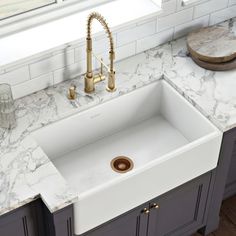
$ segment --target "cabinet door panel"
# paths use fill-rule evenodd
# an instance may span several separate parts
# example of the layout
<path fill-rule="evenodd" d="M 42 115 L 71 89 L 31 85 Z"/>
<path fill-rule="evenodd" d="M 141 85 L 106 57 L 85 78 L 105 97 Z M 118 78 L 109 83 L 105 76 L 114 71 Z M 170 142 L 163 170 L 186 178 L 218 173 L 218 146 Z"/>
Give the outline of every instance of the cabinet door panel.
<path fill-rule="evenodd" d="M 149 216 L 141 212 L 140 215 L 139 214 L 137 221 L 138 219 L 138 223 L 137 236 L 146 236 L 147 234 L 148 220 Z"/>
<path fill-rule="evenodd" d="M 36 219 L 36 204 L 38 204 L 34 202 L 30 204 L 29 204 L 9 213 L 0 217 L 0 236 L 38 236 L 39 234 L 38 226 L 38 222 Z"/>
<path fill-rule="evenodd" d="M 236 191 L 236 141 L 235 141 L 234 140 L 234 144 L 232 152 L 231 160 L 228 174 L 226 183 L 225 192 L 225 198 L 235 195 Z M 235 129 L 235 134 L 234 139 L 236 140 L 236 130 Z"/>
<path fill-rule="evenodd" d="M 74 229 L 73 210 L 73 205 L 70 205 L 52 214 L 45 205 L 46 204 L 42 204 L 43 221 L 45 230 L 45 232 L 42 236 L 73 236 L 74 234 Z"/>
<path fill-rule="evenodd" d="M 7 224 L 1 225 L 0 226 L 0 235 L 3 236 L 26 236 L 23 224 L 23 221 L 18 219 L 11 221 Z"/>
<path fill-rule="evenodd" d="M 148 206 L 143 206 L 119 217 L 99 227 L 94 230 L 84 234 L 84 236 L 146 236 L 147 230 L 148 219 L 148 215 L 143 213 L 142 212 L 142 211 L 145 207 L 148 208 Z"/>
<path fill-rule="evenodd" d="M 203 219 L 205 206 L 206 202 L 210 179 L 210 175 L 206 175 L 198 179 L 184 185 L 177 189 L 169 192 L 153 201 L 159 205 L 159 209 L 151 208 L 149 217 L 148 236 L 161 236 L 170 235 L 172 236 L 177 235 L 181 235 L 185 232 L 201 224 Z"/>

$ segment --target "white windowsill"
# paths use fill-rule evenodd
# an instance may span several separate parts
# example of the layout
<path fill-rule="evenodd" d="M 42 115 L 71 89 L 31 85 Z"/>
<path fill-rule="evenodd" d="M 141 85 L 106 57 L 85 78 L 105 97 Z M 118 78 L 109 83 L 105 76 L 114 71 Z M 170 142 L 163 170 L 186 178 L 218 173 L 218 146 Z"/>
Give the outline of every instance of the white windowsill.
<path fill-rule="evenodd" d="M 161 11 L 161 7 L 157 4 L 160 0 L 117 0 L 82 12 L 39 26 L 17 33 L 8 36 L 0 39 L 0 67 L 45 51 L 62 46 L 68 43 L 80 40 L 85 39 L 86 35 L 86 21 L 90 12 L 97 11 L 103 15 L 107 20 L 108 23 L 112 30 L 115 30 L 129 23 L 134 23 L 138 20 L 143 20 L 158 15 Z M 96 22 L 94 22 L 92 29 L 93 34 L 98 34 L 103 32 L 103 28 Z"/>

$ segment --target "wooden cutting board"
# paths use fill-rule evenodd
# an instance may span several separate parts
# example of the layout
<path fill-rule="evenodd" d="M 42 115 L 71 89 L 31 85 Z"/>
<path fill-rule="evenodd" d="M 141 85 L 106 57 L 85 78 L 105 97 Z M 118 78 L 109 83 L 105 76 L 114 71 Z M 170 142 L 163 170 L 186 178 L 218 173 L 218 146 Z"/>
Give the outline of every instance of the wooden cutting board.
<path fill-rule="evenodd" d="M 200 29 L 189 34 L 187 38 L 187 46 L 190 53 L 193 57 L 202 61 L 213 63 L 218 63 L 227 62 L 231 61 L 236 58 L 236 36 L 234 32 L 232 32 L 228 29 L 221 26 L 211 26 L 213 27 L 208 27 Z"/>
<path fill-rule="evenodd" d="M 201 67 L 208 70 L 217 71 L 225 71 L 229 70 L 236 69 L 236 59 L 233 59 L 232 61 L 220 63 L 212 63 L 199 60 L 199 59 L 192 56 L 193 61 Z"/>

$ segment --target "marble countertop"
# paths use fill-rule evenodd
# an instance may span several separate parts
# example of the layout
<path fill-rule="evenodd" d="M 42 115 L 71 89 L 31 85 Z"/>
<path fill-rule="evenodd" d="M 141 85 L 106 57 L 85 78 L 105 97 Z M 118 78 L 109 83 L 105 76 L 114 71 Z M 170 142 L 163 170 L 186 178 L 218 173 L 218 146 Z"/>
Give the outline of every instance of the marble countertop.
<path fill-rule="evenodd" d="M 40 196 L 50 211 L 54 212 L 78 200 L 79 196 L 66 182 L 40 147 L 35 143 L 30 134 L 32 131 L 54 122 L 106 101 L 114 98 L 160 79 L 165 79 L 174 87 L 189 101 L 207 117 L 222 131 L 226 131 L 236 126 L 236 70 L 224 72 L 214 72 L 203 69 L 196 65 L 188 55 L 186 47 L 186 38 L 181 38 L 145 52 L 120 62 L 116 64 L 117 76 L 117 91 L 113 93 L 109 93 L 105 91 L 106 80 L 96 85 L 96 92 L 91 95 L 85 94 L 83 90 L 84 86 L 83 76 L 76 79 L 68 81 L 38 92 L 15 101 L 16 107 L 17 127 L 10 131 L 0 129 L 0 215 L 8 212 L 36 199 Z M 68 101 L 67 96 L 68 86 L 76 84 L 78 96 L 75 101 Z M 224 27 L 228 27 L 236 33 L 236 19 L 221 24 Z"/>
<path fill-rule="evenodd" d="M 221 130 L 224 132 L 236 127 L 236 69 L 228 71 L 215 72 L 204 69 L 195 64 L 188 54 L 186 47 L 186 43 L 184 39 L 180 39 L 162 46 L 158 51 L 161 55 L 163 61 L 168 60 L 169 62 L 168 66 L 164 68 L 165 79 L 199 110 Z M 220 24 L 223 27 L 229 28 L 236 36 L 236 18 Z"/>

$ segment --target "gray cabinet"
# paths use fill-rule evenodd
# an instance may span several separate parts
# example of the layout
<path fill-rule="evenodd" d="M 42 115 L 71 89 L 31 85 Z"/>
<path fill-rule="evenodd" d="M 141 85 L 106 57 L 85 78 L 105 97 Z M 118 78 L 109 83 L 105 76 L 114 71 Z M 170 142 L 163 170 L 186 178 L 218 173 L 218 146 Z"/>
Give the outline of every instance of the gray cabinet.
<path fill-rule="evenodd" d="M 226 182 L 225 191 L 224 197 L 227 198 L 236 194 L 236 129 L 234 129 L 233 132 L 233 145 L 232 149 L 231 158 L 229 169 Z"/>
<path fill-rule="evenodd" d="M 44 235 L 43 228 L 42 222 L 38 221 L 38 218 L 40 214 L 40 208 L 38 208 L 38 202 L 34 202 L 29 204 L 2 216 L 1 215 L 0 222 L 0 235 L 3 236 L 35 236 Z"/>
<path fill-rule="evenodd" d="M 204 217 L 204 213 L 206 205 L 208 192 L 210 181 L 210 174 L 208 174 L 200 177 L 166 194 L 153 200 L 150 204 L 150 211 L 148 231 L 148 236 L 160 236 L 169 235 L 167 236 L 187 235 L 191 231 L 195 231 L 202 227 Z"/>
<path fill-rule="evenodd" d="M 41 208 L 43 212 L 43 221 L 45 233 L 41 236 L 72 236 L 74 235 L 73 216 L 73 206 L 71 205 L 64 208 L 52 214 L 50 212 L 44 204 L 42 202 L 41 207 Z"/>
<path fill-rule="evenodd" d="M 84 236 L 160 236 L 188 236 L 204 226 L 205 226 L 205 215 L 207 207 L 207 202 L 212 173 L 208 173 L 204 175 L 162 195 L 96 228 L 84 234 Z M 38 200 L 0 217 L 0 236 L 73 236 L 73 206 L 71 205 L 63 209 L 51 214 L 47 208 L 39 198 Z M 94 214 L 100 214 L 96 212 Z"/>
<path fill-rule="evenodd" d="M 169 192 L 148 202 L 145 204 L 101 226 L 89 232 L 84 234 L 84 236 L 138 236 L 180 236 L 189 235 L 204 226 L 203 220 L 206 207 L 208 192 L 211 179 L 211 173 L 208 173 Z"/>
<path fill-rule="evenodd" d="M 73 209 L 72 205 L 69 206 L 53 214 L 51 214 L 47 208 L 41 200 L 39 199 L 15 210 L 0 217 L 0 236 L 73 236 Z"/>
<path fill-rule="evenodd" d="M 228 131 L 223 134 L 222 144 L 221 147 L 219 159 L 217 167 L 212 173 L 213 175 L 211 188 L 213 188 L 209 195 L 210 200 L 209 209 L 206 222 L 206 226 L 202 232 L 206 235 L 212 232 L 218 228 L 219 224 L 220 217 L 219 216 L 221 205 L 223 199 L 235 194 L 236 192 L 236 133 L 236 128 Z"/>

